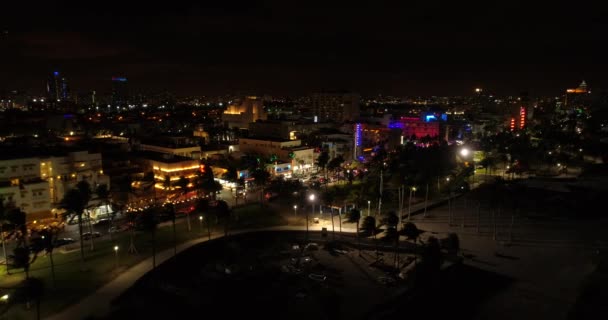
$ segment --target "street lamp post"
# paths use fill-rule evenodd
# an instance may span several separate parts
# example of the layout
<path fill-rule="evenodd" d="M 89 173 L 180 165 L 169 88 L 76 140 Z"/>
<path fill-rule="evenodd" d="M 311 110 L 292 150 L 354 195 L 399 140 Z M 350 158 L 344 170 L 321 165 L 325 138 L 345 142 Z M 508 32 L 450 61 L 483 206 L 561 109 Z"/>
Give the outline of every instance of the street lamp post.
<path fill-rule="evenodd" d="M 411 210 L 412 192 L 416 192 L 416 187 L 411 187 L 410 189 L 408 205 L 408 221 L 410 221 L 411 214 Z"/>
<path fill-rule="evenodd" d="M 315 196 L 316 195 L 312 194 L 309 197 L 310 202 L 311 200 L 312 214 L 314 217 L 314 204 Z M 308 241 L 309 229 L 309 218 L 307 213 L 306 218 L 306 238 Z"/>
<path fill-rule="evenodd" d="M 115 245 L 113 249 L 114 249 L 115 255 L 115 261 L 116 267 L 117 269 L 119 265 L 118 254 L 119 246 Z"/>
<path fill-rule="evenodd" d="M 293 206 L 294 212 L 294 217 L 297 217 L 297 205 L 295 205 Z"/>
<path fill-rule="evenodd" d="M 371 216 L 370 215 L 371 201 L 369 200 L 366 202 L 368 203 L 368 207 L 367 216 Z"/>
<path fill-rule="evenodd" d="M 203 227 L 202 225 L 203 217 L 201 214 L 199 217 L 199 224 L 201 235 L 203 232 Z"/>

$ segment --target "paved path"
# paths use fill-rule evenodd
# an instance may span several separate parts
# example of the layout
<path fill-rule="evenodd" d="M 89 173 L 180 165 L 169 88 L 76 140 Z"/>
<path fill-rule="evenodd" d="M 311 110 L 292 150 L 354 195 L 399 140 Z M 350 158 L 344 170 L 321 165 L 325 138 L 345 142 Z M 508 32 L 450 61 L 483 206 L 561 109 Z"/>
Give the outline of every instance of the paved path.
<path fill-rule="evenodd" d="M 150 257 L 133 266 L 99 289 L 77 303 L 70 306 L 59 313 L 52 316 L 46 319 L 53 320 L 76 319 L 83 319 L 92 316 L 102 317 L 108 314 L 112 310 L 111 302 L 118 297 L 135 283 L 140 278 L 148 272 L 152 270 L 152 258 Z M 306 226 L 281 226 L 265 228 L 238 230 L 230 232 L 230 235 L 252 232 L 267 231 L 306 231 Z M 156 256 L 157 266 L 173 257 L 173 248 L 170 248 L 160 252 Z M 197 244 L 208 241 L 207 237 L 204 237 L 186 242 L 177 247 L 177 252 L 179 253 Z M 322 226 L 318 225 L 308 227 L 310 231 L 321 231 Z M 342 227 L 342 232 L 347 232 L 354 233 L 355 229 Z M 212 239 L 222 238 L 223 234 L 212 234 Z"/>

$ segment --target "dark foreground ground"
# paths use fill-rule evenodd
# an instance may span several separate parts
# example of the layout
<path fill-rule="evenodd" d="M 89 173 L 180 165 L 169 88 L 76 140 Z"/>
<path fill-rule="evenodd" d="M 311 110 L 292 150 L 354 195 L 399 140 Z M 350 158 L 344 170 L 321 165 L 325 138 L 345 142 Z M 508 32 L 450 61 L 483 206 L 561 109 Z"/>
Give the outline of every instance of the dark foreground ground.
<path fill-rule="evenodd" d="M 511 284 L 511 279 L 470 266 L 462 265 L 449 269 L 433 282 L 428 284 L 428 289 L 411 294 L 405 282 L 386 285 L 378 281 L 380 273 L 368 265 L 373 253 L 364 251 L 361 258 L 357 251 L 346 247 L 338 254 L 325 250 L 318 240 L 319 250 L 303 250 L 303 235 L 295 233 L 258 233 L 233 237 L 228 241 L 218 240 L 192 248 L 141 279 L 128 291 L 115 302 L 116 309 L 107 319 L 137 318 L 152 319 L 234 318 L 239 317 L 273 319 L 391 319 L 415 316 L 430 318 L 445 316 L 468 318 L 478 318 L 478 308 L 484 301 Z M 326 275 L 326 281 L 316 281 L 309 278 L 310 273 Z M 300 271 L 285 271 L 285 265 L 292 265 Z M 299 244 L 300 250 L 293 250 L 293 244 Z"/>

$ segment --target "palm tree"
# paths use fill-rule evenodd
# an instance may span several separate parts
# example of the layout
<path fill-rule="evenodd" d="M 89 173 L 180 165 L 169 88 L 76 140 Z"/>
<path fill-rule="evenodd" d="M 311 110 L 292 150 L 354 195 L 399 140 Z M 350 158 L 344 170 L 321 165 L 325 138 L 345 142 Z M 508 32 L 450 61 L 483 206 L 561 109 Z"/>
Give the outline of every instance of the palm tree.
<path fill-rule="evenodd" d="M 254 170 L 251 175 L 254 179 L 257 186 L 260 187 L 261 191 L 260 198 L 260 202 L 261 206 L 263 206 L 263 202 L 265 190 L 266 185 L 267 185 L 270 178 L 270 174 L 264 169 L 260 167 Z"/>
<path fill-rule="evenodd" d="M 6 217 L 8 221 L 13 227 L 13 232 L 17 239 L 17 245 L 20 246 L 20 245 L 25 246 L 27 237 L 26 216 L 25 212 L 24 212 L 19 208 L 14 207 L 9 210 Z"/>
<path fill-rule="evenodd" d="M 16 268 L 23 268 L 24 271 L 27 279 L 29 278 L 29 268 L 31 263 L 30 258 L 30 249 L 26 246 L 17 246 L 17 247 L 13 249 L 13 266 Z"/>
<path fill-rule="evenodd" d="M 316 165 L 317 163 L 318 168 L 322 168 L 326 177 L 326 168 L 329 161 L 329 155 L 327 151 L 322 151 L 317 158 Z"/>
<path fill-rule="evenodd" d="M 229 225 L 231 214 L 230 208 L 226 202 L 222 200 L 218 200 L 216 205 L 214 209 L 219 221 L 222 221 L 224 224 L 224 234 L 226 238 L 228 235 Z"/>
<path fill-rule="evenodd" d="M 132 254 L 138 254 L 137 250 L 135 246 L 135 242 L 134 240 L 136 232 L 136 227 L 138 216 L 135 211 L 127 211 L 126 213 L 126 217 L 129 224 L 130 234 L 130 244 L 128 252 Z"/>
<path fill-rule="evenodd" d="M 87 204 L 88 200 L 83 197 L 78 189 L 72 189 L 66 193 L 61 201 L 60 206 L 61 208 L 66 210 L 64 217 L 72 219 L 77 218 L 78 220 L 79 233 L 80 243 L 81 259 L 82 267 L 84 269 L 85 258 L 84 254 L 83 237 L 82 217 Z"/>
<path fill-rule="evenodd" d="M 76 188 L 79 192 L 81 197 L 82 197 L 85 204 L 85 211 L 87 214 L 89 231 L 91 235 L 89 238 L 90 240 L 90 250 L 93 251 L 94 249 L 94 237 L 92 236 L 93 232 L 91 214 L 91 210 L 86 210 L 91 199 L 92 193 L 89 183 L 84 180 L 77 183 Z"/>
<path fill-rule="evenodd" d="M 408 240 L 413 240 L 416 244 L 418 237 L 419 237 L 421 232 L 420 231 L 416 226 L 415 224 L 411 222 L 407 222 L 404 226 L 402 231 Z"/>
<path fill-rule="evenodd" d="M 169 194 L 171 186 L 172 186 L 171 179 L 169 175 L 165 175 L 163 183 L 163 187 L 165 191 L 167 197 L 168 193 Z"/>
<path fill-rule="evenodd" d="M 357 243 L 359 250 L 359 255 L 361 251 L 360 241 L 359 230 L 359 223 L 361 218 L 361 214 L 359 210 L 357 209 L 352 209 L 348 214 L 347 218 L 347 222 L 354 223 L 356 223 L 356 231 Z"/>
<path fill-rule="evenodd" d="M 365 234 L 369 234 L 371 233 L 374 237 L 374 244 L 376 248 L 376 255 L 378 259 L 378 253 L 377 232 L 376 219 L 372 216 L 366 216 L 363 220 L 363 222 L 361 228 Z"/>
<path fill-rule="evenodd" d="M 151 236 L 152 249 L 153 267 L 153 271 L 156 267 L 156 231 L 158 223 L 158 217 L 159 207 L 153 206 L 144 210 L 139 216 L 140 222 L 144 230 L 150 232 Z"/>
<path fill-rule="evenodd" d="M 9 270 L 9 266 L 7 257 L 5 240 L 4 233 L 4 226 L 8 224 L 9 222 L 8 218 L 7 217 L 7 211 L 4 205 L 4 199 L 0 197 L 0 234 L 2 245 L 4 261 L 5 261 L 6 273 L 10 274 Z"/>
<path fill-rule="evenodd" d="M 95 192 L 97 198 L 102 204 L 106 206 L 106 208 L 108 207 L 110 194 L 108 188 L 106 184 L 101 184 L 96 187 Z M 113 225 L 115 214 L 113 210 L 110 216 L 110 227 L 114 226 Z M 112 242 L 112 232 L 110 232 L 110 239 Z"/>
<path fill-rule="evenodd" d="M 32 263 L 34 262 L 38 254 L 44 251 L 49 257 L 51 267 L 52 283 L 53 287 L 55 287 L 56 281 L 53 254 L 54 246 L 54 242 L 58 232 L 57 228 L 51 227 L 50 228 L 46 228 L 38 232 L 39 236 L 40 237 L 32 239 L 31 246 L 30 246 L 34 255 L 34 259 L 30 262 Z"/>
<path fill-rule="evenodd" d="M 394 240 L 394 249 L 395 253 L 394 258 L 394 264 L 398 266 L 398 251 L 399 237 L 398 230 L 399 219 L 397 215 L 394 211 L 389 211 L 383 218 L 383 223 L 387 228 L 385 236 L 386 240 Z"/>
<path fill-rule="evenodd" d="M 189 179 L 181 175 L 177 183 L 178 187 L 179 186 L 183 196 L 185 198 L 188 192 L 188 186 L 190 182 Z"/>
<path fill-rule="evenodd" d="M 40 320 L 40 309 L 41 299 L 44 293 L 44 282 L 37 278 L 31 277 L 33 278 L 28 278 L 22 281 L 15 291 L 15 300 L 19 302 L 25 302 L 29 309 L 30 301 L 34 300 L 36 305 L 36 309 L 37 319 Z"/>
<path fill-rule="evenodd" d="M 331 208 L 335 200 L 335 193 L 330 191 L 328 191 L 323 194 L 323 196 L 325 204 L 329 206 L 330 208 L 330 217 L 332 225 L 332 239 L 335 239 L 335 229 L 334 225 L 333 208 Z"/>
<path fill-rule="evenodd" d="M 176 214 L 174 205 L 171 203 L 166 203 L 163 207 L 163 211 L 166 216 L 168 216 L 172 223 L 173 239 L 174 252 L 174 256 L 176 256 L 177 252 L 176 228 Z"/>
<path fill-rule="evenodd" d="M 209 200 L 207 199 L 201 198 L 203 199 L 199 199 L 196 205 L 196 210 L 203 216 L 207 226 L 208 235 L 208 239 L 211 240 L 211 229 L 210 229 L 213 212 L 210 209 L 209 204 Z"/>

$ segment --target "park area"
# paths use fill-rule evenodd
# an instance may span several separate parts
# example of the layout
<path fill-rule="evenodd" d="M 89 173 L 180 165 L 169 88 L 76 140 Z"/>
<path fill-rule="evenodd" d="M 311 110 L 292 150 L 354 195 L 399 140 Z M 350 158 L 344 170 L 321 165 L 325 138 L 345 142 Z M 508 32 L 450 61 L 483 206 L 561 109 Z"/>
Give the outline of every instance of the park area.
<path fill-rule="evenodd" d="M 131 267 L 152 256 L 151 234 L 148 232 L 136 231 L 133 236 L 136 253 L 130 253 L 131 231 L 117 233 L 111 241 L 107 235 L 95 239 L 94 250 L 90 249 L 89 241 L 85 240 L 85 256 L 84 271 L 80 258 L 79 242 L 53 250 L 53 254 L 55 278 L 53 282 L 49 254 L 40 254 L 30 266 L 29 276 L 41 279 L 44 284 L 44 290 L 40 305 L 40 310 L 42 318 L 52 315 L 84 298 Z M 254 204 L 235 208 L 233 214 L 235 218 L 229 226 L 231 230 L 236 229 L 283 225 L 287 222 L 274 210 Z M 198 216 L 192 216 L 190 232 L 184 216 L 176 221 L 176 243 L 180 244 L 195 239 L 207 237 L 206 223 L 199 223 Z M 19 303 L 10 305 L 0 298 L 0 319 L 36 319 L 36 309 L 33 304 L 28 305 Z M 2 265 L 0 277 L 0 297 L 13 294 L 25 277 L 24 269 L 12 269 L 10 275 L 6 274 Z M 171 248 L 173 244 L 173 230 L 170 222 L 165 222 L 157 227 L 155 238 L 157 252 Z M 225 226 L 212 221 L 211 230 L 214 235 L 223 234 Z"/>

